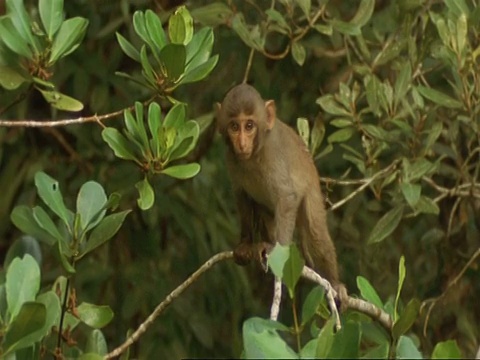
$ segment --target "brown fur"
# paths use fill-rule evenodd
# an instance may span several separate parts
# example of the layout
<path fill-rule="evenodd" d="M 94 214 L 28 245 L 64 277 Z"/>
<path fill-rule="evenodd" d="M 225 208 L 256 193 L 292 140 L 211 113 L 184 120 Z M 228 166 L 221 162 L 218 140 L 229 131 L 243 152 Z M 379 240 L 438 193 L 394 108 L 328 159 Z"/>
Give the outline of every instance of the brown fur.
<path fill-rule="evenodd" d="M 241 238 L 242 244 L 253 242 L 253 223 L 262 234 L 266 241 L 275 242 L 285 245 L 291 244 L 295 227 L 298 231 L 304 255 L 309 265 L 314 267 L 334 285 L 339 284 L 336 251 L 328 231 L 325 210 L 316 168 L 311 156 L 299 135 L 291 128 L 276 118 L 275 107 L 273 101 L 265 102 L 254 88 L 242 83 L 228 92 L 222 104 L 218 104 L 217 115 L 218 127 L 228 144 L 227 165 L 239 207 L 241 222 Z M 232 121 L 243 125 L 246 119 L 254 119 L 256 126 L 255 135 L 250 137 L 241 132 L 233 134 L 227 130 Z M 239 138 L 244 142 L 250 142 L 253 149 L 249 156 L 239 156 Z"/>

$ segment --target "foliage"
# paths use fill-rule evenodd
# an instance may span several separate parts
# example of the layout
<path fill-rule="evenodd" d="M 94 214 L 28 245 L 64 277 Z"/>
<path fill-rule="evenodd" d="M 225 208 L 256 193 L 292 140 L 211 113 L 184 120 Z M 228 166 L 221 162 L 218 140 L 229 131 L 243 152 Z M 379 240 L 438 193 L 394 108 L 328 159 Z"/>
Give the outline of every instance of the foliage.
<path fill-rule="evenodd" d="M 297 129 L 310 150 L 322 175 L 321 180 L 330 209 L 328 222 L 349 291 L 390 314 L 394 325 L 388 332 L 367 316 L 350 310 L 342 315 L 342 330 L 336 333 L 322 289 L 298 280 L 303 263 L 297 248 L 277 249 L 268 260 L 273 273 L 282 279 L 288 291 L 278 322 L 262 319 L 270 302 L 270 278 L 225 263 L 220 271 L 213 270 L 178 299 L 130 349 L 132 358 L 237 357 L 242 354 L 247 358 L 405 357 L 460 358 L 478 353 L 478 285 L 480 170 L 478 35 L 480 8 L 478 1 L 387 1 L 291 0 L 269 1 L 196 1 L 187 8 L 173 1 L 75 2 L 6 0 L 0 8 L 0 62 L 0 253 L 4 260 L 0 280 L 0 356 L 22 358 L 100 358 L 126 338 L 177 285 L 214 254 L 232 247 L 239 239 L 234 204 L 223 162 L 224 145 L 214 134 L 212 107 L 231 85 L 247 78 L 266 98 L 274 98 L 282 120 L 296 120 Z M 63 125 L 68 111 L 81 111 L 83 117 L 67 126 L 49 126 L 37 119 L 51 119 Z M 112 119 L 122 113 L 124 121 Z"/>
<path fill-rule="evenodd" d="M 34 86 L 43 96 L 48 103 L 60 110 L 78 111 L 83 108 L 82 103 L 70 97 L 55 90 L 55 85 L 49 81 L 51 74 L 49 70 L 57 61 L 76 50 L 84 37 L 88 23 L 87 19 L 80 17 L 64 19 L 63 10 L 64 0 L 39 0 L 39 12 L 41 23 L 41 27 L 29 17 L 22 1 L 6 0 L 7 14 L 1 17 L 0 22 L 0 85 L 7 89 L 12 90 L 16 89 L 22 85 Z"/>

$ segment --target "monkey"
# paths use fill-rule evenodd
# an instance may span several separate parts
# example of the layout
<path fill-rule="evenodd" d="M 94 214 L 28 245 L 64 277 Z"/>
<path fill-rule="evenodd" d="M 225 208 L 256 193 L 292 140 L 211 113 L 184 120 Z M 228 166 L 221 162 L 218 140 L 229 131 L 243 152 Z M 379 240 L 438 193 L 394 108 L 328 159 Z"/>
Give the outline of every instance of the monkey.
<path fill-rule="evenodd" d="M 328 280 L 337 292 L 340 302 L 347 296 L 345 287 L 339 280 L 337 257 L 335 248 L 328 231 L 323 197 L 317 171 L 311 155 L 300 136 L 288 125 L 277 119 L 275 102 L 271 100 L 265 101 L 254 87 L 247 84 L 240 84 L 230 89 L 225 96 L 223 102 L 216 104 L 217 128 L 227 144 L 226 164 L 230 177 L 240 216 L 240 243 L 234 250 L 235 261 L 241 265 L 248 263 L 255 248 L 253 241 L 256 230 L 267 243 L 288 245 L 292 242 L 295 229 L 297 229 L 303 254 L 308 265 L 316 270 Z"/>

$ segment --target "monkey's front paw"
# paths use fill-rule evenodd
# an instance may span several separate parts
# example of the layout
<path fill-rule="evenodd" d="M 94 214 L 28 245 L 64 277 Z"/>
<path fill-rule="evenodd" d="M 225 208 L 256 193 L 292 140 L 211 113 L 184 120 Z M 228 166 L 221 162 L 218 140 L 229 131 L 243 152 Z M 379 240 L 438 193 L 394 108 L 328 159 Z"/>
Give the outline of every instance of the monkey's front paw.
<path fill-rule="evenodd" d="M 334 289 L 337 293 L 337 297 L 335 299 L 336 305 L 338 306 L 336 307 L 340 309 L 340 312 L 344 312 L 348 307 L 348 294 L 345 285 L 342 283 L 338 282 L 333 284 L 332 285 Z"/>
<path fill-rule="evenodd" d="M 239 265 L 244 266 L 248 264 L 251 260 L 253 256 L 252 249 L 253 244 L 249 243 L 241 243 L 235 248 L 233 252 L 234 258 L 235 263 Z"/>

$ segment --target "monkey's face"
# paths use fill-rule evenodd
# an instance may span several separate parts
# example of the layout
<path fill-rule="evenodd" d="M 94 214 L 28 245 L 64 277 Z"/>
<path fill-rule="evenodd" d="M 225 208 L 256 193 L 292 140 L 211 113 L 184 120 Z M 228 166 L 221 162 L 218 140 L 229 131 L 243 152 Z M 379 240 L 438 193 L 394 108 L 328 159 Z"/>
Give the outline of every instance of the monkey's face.
<path fill-rule="evenodd" d="M 253 116 L 241 113 L 237 117 L 231 118 L 227 126 L 227 134 L 234 152 L 238 159 L 243 160 L 248 160 L 254 152 L 256 145 L 256 139 L 258 135 L 258 126 Z"/>

